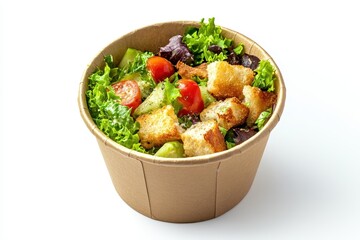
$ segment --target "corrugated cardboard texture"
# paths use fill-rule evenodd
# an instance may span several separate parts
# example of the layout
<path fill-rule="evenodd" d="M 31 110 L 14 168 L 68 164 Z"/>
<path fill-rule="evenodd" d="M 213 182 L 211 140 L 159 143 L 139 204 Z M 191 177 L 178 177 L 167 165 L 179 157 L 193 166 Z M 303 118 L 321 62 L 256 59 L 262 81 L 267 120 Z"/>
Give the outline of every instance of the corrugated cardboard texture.
<path fill-rule="evenodd" d="M 227 151 L 204 156 L 185 158 L 163 158 L 136 152 L 119 145 L 107 137 L 97 128 L 88 111 L 85 94 L 87 87 L 89 75 L 98 67 L 104 67 L 103 56 L 109 54 L 113 55 L 115 62 L 119 62 L 128 47 L 157 52 L 160 47 L 167 44 L 169 38 L 177 34 L 182 34 L 187 26 L 199 24 L 194 22 L 172 22 L 157 24 L 139 29 L 118 39 L 102 50 L 94 59 L 86 70 L 79 88 L 79 103 L 80 113 L 87 127 L 96 137 L 114 186 L 121 197 L 127 204 L 139 212 L 154 219 L 171 222 L 193 222 L 207 220 L 221 215 L 231 209 L 245 197 L 249 190 L 253 181 L 271 131 L 277 124 L 283 111 L 285 100 L 285 86 L 279 69 L 269 55 L 258 45 L 248 38 L 234 31 L 223 28 L 223 34 L 227 37 L 233 39 L 235 43 L 242 42 L 245 46 L 245 51 L 262 59 L 268 59 L 276 68 L 277 81 L 276 88 L 278 99 L 272 116 L 264 128 L 249 140 Z"/>

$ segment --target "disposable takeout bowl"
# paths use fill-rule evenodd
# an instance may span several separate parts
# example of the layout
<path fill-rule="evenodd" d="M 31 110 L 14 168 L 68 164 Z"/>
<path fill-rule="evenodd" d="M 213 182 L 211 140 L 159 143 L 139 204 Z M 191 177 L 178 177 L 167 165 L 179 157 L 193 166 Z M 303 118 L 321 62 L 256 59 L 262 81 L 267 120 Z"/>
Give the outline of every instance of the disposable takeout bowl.
<path fill-rule="evenodd" d="M 265 50 L 251 39 L 235 31 L 222 27 L 222 34 L 236 43 L 244 43 L 246 53 L 255 55 L 261 59 L 268 59 L 276 69 L 276 84 L 277 102 L 271 117 L 262 130 L 245 142 L 231 149 L 218 153 L 202 156 L 183 158 L 163 158 L 131 150 L 116 143 L 99 130 L 89 113 L 85 94 L 88 88 L 88 77 L 99 67 L 104 67 L 103 57 L 112 53 L 115 63 L 119 63 L 127 48 L 130 47 L 141 50 L 148 50 L 157 53 L 160 47 L 166 45 L 171 37 L 178 34 L 183 34 L 187 26 L 199 26 L 199 22 L 187 21 L 178 21 L 160 23 L 144 27 L 131 32 L 117 39 L 104 48 L 90 63 L 84 73 L 79 88 L 78 103 L 81 115 L 87 127 L 96 138 L 115 189 L 120 196 L 127 204 L 140 213 L 153 219 L 169 222 L 197 222 L 215 218 L 227 212 L 239 203 L 249 191 L 254 179 L 271 131 L 277 124 L 283 111 L 285 100 L 285 87 L 281 73 L 275 62 Z"/>

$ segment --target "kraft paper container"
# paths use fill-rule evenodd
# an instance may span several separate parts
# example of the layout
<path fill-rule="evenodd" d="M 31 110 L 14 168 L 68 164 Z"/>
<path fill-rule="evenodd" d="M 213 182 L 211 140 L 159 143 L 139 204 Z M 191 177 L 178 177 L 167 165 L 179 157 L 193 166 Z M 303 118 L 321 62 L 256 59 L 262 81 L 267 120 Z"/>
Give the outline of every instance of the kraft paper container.
<path fill-rule="evenodd" d="M 116 143 L 103 134 L 94 123 L 89 113 L 86 101 L 85 93 L 88 87 L 88 77 L 98 67 L 104 67 L 103 57 L 108 54 L 112 54 L 115 62 L 119 62 L 128 47 L 143 50 L 149 50 L 157 53 L 160 47 L 168 43 L 169 38 L 177 34 L 183 34 L 186 27 L 190 25 L 198 25 L 197 22 L 186 21 L 161 23 L 145 27 L 126 34 L 105 47 L 91 62 L 85 72 L 80 84 L 78 101 L 81 115 L 87 127 L 96 138 L 115 188 L 118 193 L 125 202 L 134 209 L 144 215 L 157 220 L 171 222 L 196 222 L 210 219 L 220 216 L 234 207 L 246 196 L 252 184 L 269 137 L 270 133 L 280 119 L 285 104 L 285 87 L 280 71 L 273 60 L 266 51 L 253 41 L 245 36 L 229 29 L 222 27 L 224 36 L 233 39 L 236 43 L 243 42 L 246 52 L 257 56 L 261 59 L 268 59 L 276 68 L 276 74 L 277 78 L 276 87 L 278 98 L 273 114 L 263 129 L 253 137 L 244 143 L 226 151 L 210 155 L 186 158 L 163 158 L 137 152 L 126 148 Z"/>

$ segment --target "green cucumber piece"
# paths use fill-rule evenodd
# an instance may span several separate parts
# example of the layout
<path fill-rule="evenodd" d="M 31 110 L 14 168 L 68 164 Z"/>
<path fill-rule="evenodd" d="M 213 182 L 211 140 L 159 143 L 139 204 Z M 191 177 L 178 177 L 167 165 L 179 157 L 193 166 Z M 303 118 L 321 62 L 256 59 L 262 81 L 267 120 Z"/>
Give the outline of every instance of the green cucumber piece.
<path fill-rule="evenodd" d="M 204 103 L 204 107 L 206 108 L 211 103 L 216 101 L 216 100 L 207 90 L 206 86 L 199 86 L 201 94 L 202 99 Z"/>
<path fill-rule="evenodd" d="M 155 154 L 155 156 L 171 158 L 179 158 L 184 157 L 184 151 L 183 144 L 177 141 L 171 141 L 173 142 L 168 142 L 163 145 Z"/>
<path fill-rule="evenodd" d="M 135 110 L 133 114 L 133 115 L 136 119 L 139 116 L 152 111 L 160 108 L 165 105 L 165 89 L 164 82 L 160 82 L 154 89 L 151 93 Z"/>
<path fill-rule="evenodd" d="M 151 93 L 154 87 L 154 84 L 146 80 L 142 79 L 141 74 L 139 73 L 129 73 L 131 74 L 127 74 L 120 80 L 133 80 L 137 81 L 139 87 L 141 92 L 141 97 L 143 100 L 147 98 Z"/>
<path fill-rule="evenodd" d="M 121 68 L 122 68 L 128 65 L 129 62 L 133 61 L 138 54 L 142 53 L 141 51 L 136 49 L 130 48 L 128 48 L 125 53 L 118 67 Z"/>

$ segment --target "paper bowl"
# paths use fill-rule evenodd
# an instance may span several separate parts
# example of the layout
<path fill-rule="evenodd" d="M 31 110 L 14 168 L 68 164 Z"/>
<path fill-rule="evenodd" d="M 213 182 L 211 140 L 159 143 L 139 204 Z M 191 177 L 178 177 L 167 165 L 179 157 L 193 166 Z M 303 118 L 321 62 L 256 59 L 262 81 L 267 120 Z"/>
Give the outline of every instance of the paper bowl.
<path fill-rule="evenodd" d="M 237 43 L 242 42 L 245 47 L 245 52 L 257 56 L 261 59 L 268 59 L 276 69 L 277 80 L 276 84 L 277 102 L 272 115 L 264 128 L 253 137 L 245 142 L 229 150 L 209 155 L 185 158 L 163 158 L 137 152 L 121 146 L 109 138 L 97 128 L 89 113 L 85 93 L 88 88 L 88 78 L 97 68 L 104 66 L 103 57 L 108 54 L 112 54 L 116 63 L 120 61 L 127 48 L 131 47 L 137 49 L 158 52 L 160 46 L 165 46 L 171 37 L 177 34 L 183 34 L 187 26 L 198 26 L 199 22 L 182 21 L 180 22 L 168 22 L 151 25 L 138 29 L 123 36 L 106 46 L 90 63 L 84 73 L 79 88 L 78 103 L 81 115 L 87 127 L 96 138 L 116 191 L 127 204 L 140 213 L 153 219 L 169 222 L 195 222 L 207 220 L 217 217 L 227 212 L 240 202 L 246 195 L 251 187 L 271 131 L 277 124 L 283 111 L 285 100 L 285 86 L 279 69 L 274 61 L 266 51 L 249 38 L 235 31 L 222 27 L 222 32 L 225 37 L 232 39 Z"/>

